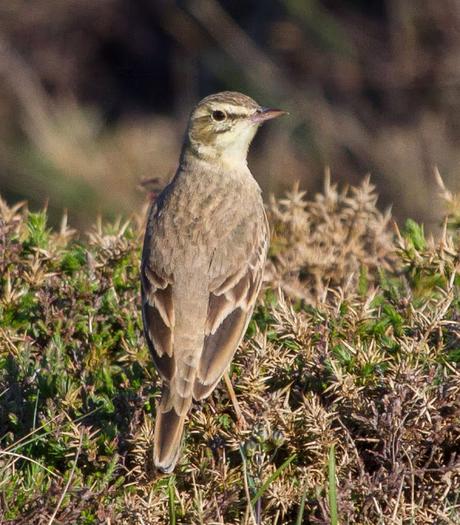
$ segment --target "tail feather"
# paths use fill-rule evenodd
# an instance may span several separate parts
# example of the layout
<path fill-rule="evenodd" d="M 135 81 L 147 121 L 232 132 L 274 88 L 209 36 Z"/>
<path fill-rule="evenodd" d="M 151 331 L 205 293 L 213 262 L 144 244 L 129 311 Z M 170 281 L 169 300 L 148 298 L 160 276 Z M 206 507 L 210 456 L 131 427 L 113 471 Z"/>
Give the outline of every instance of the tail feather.
<path fill-rule="evenodd" d="M 154 436 L 154 463 L 157 468 L 165 473 L 171 473 L 174 469 L 180 453 L 182 441 L 183 430 L 186 414 L 178 415 L 173 407 L 165 412 L 161 412 L 161 406 L 158 406 Z"/>

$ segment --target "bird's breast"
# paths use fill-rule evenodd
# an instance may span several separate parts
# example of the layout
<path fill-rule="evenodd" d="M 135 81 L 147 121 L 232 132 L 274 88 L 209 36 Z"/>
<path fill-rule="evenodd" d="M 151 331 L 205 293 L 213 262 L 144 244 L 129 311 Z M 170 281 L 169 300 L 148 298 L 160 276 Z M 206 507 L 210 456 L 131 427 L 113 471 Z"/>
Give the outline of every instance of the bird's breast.
<path fill-rule="evenodd" d="M 181 178 L 168 189 L 168 194 L 157 209 L 152 227 L 152 248 L 170 269 L 187 266 L 196 269 L 200 267 L 207 270 L 213 259 L 231 257 L 238 254 L 242 257 L 251 249 L 257 230 L 263 222 L 263 205 L 259 188 L 253 178 L 218 175 L 196 177 L 192 175 Z"/>

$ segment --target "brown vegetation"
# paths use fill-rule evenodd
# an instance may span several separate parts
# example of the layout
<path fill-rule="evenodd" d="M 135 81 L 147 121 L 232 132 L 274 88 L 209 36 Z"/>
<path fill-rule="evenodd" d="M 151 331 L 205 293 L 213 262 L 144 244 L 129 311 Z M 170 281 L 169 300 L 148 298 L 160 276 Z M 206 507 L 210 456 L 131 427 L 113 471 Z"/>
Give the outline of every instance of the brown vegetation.
<path fill-rule="evenodd" d="M 34 214 L 19 206 L 13 209 L 0 204 L 0 523 L 20 525 L 59 523 L 122 523 L 128 525 L 175 523 L 232 524 L 333 523 L 336 508 L 342 524 L 451 524 L 459 522 L 460 454 L 460 343 L 459 210 L 454 196 L 442 190 L 450 210 L 440 239 L 425 239 L 422 228 L 410 220 L 400 232 L 390 226 L 390 216 L 375 210 L 376 194 L 367 178 L 359 187 L 339 191 L 327 178 L 324 192 L 309 200 L 296 189 L 268 206 L 274 236 L 264 293 L 245 340 L 232 365 L 232 380 L 248 426 L 240 430 L 222 384 L 207 402 L 195 406 L 190 417 L 183 456 L 173 477 L 157 477 L 151 470 L 152 421 L 158 392 L 154 370 L 142 338 L 138 286 L 140 230 L 138 223 L 98 224 L 80 240 L 64 223 L 59 231 L 47 230 L 45 213 Z"/>

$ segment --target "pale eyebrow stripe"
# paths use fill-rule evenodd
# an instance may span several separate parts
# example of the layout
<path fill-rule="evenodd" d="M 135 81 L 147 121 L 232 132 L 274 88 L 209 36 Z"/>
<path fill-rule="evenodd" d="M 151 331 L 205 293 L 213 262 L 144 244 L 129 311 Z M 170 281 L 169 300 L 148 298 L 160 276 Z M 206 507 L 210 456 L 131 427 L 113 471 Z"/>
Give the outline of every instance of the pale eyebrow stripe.
<path fill-rule="evenodd" d="M 227 113 L 228 117 L 233 118 L 244 118 L 249 116 L 249 114 L 245 113 L 231 112 L 229 112 Z"/>
<path fill-rule="evenodd" d="M 211 109 L 211 112 L 200 116 L 195 119 L 198 120 L 203 120 L 208 119 L 211 115 L 213 111 L 221 111 L 225 112 L 228 118 L 231 119 L 245 118 L 249 117 L 251 113 L 249 112 L 238 112 L 235 107 L 235 110 L 231 109 L 227 109 L 213 108 L 215 109 Z"/>

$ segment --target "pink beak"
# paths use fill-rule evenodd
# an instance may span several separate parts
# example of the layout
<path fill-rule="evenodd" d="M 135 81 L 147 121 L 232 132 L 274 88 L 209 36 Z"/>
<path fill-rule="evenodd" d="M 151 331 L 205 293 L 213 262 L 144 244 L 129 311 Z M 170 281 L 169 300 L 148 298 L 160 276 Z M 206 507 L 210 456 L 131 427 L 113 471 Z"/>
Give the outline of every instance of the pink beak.
<path fill-rule="evenodd" d="M 255 123 L 259 123 L 288 114 L 289 113 L 283 110 L 263 107 L 259 108 L 250 118 L 251 121 Z"/>

